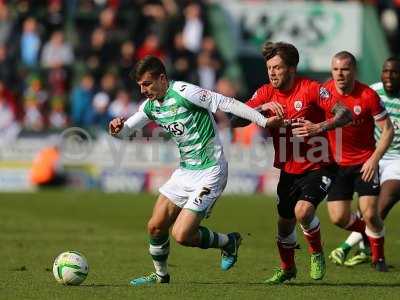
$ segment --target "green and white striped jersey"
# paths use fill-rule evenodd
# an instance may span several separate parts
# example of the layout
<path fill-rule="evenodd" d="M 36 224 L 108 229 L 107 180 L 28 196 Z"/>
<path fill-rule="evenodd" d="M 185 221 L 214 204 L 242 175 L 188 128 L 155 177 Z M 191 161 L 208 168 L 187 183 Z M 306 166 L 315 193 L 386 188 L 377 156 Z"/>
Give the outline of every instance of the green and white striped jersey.
<path fill-rule="evenodd" d="M 221 159 L 225 159 L 223 153 L 222 145 L 219 139 L 218 133 L 212 113 L 215 113 L 221 100 L 224 96 L 185 82 L 177 81 L 170 81 L 169 86 L 163 101 L 147 99 L 140 107 L 139 111 L 125 122 L 131 128 L 137 128 L 142 127 L 151 120 L 155 121 L 159 125 L 171 134 L 179 149 L 180 155 L 180 166 L 185 169 L 200 170 L 215 166 Z"/>
<path fill-rule="evenodd" d="M 390 146 L 384 156 L 395 155 L 400 155 L 400 97 L 391 97 L 387 95 L 384 89 L 382 81 L 371 85 L 371 88 L 375 90 L 379 96 L 385 107 L 389 115 L 394 126 L 395 133 L 394 134 L 394 138 Z M 375 129 L 375 138 L 378 142 L 381 136 L 381 131 L 377 126 Z"/>

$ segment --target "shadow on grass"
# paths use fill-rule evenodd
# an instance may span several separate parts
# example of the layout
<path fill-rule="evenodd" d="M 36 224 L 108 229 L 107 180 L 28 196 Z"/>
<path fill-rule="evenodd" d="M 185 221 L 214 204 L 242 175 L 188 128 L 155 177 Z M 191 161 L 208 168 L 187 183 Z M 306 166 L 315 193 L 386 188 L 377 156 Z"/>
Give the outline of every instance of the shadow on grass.
<path fill-rule="evenodd" d="M 93 288 L 110 287 L 130 287 L 129 284 L 110 284 L 97 283 L 93 284 L 83 284 L 75 287 L 80 288 L 78 287 L 85 288 Z"/>
<path fill-rule="evenodd" d="M 312 286 L 315 287 L 319 286 L 324 287 L 358 287 L 362 288 L 369 287 L 379 287 L 398 288 L 400 287 L 400 283 L 367 283 L 363 282 L 353 283 L 342 283 L 320 282 L 304 282 L 294 283 L 296 282 L 285 283 L 281 285 L 268 285 L 264 283 L 260 282 L 218 282 L 196 282 L 189 282 L 175 283 L 173 284 L 185 284 L 208 285 L 237 285 L 254 286 L 277 287 L 277 288 L 282 287 L 287 287 L 291 286 L 296 287 L 308 287 Z"/>
<path fill-rule="evenodd" d="M 367 287 L 389 287 L 396 288 L 400 287 L 400 283 L 367 283 L 363 282 L 347 283 L 332 283 L 326 282 L 310 283 L 306 282 L 302 283 L 297 283 L 294 282 L 286 284 L 289 286 L 297 286 L 301 287 L 314 286 L 335 287 L 358 287 L 362 288 Z"/>

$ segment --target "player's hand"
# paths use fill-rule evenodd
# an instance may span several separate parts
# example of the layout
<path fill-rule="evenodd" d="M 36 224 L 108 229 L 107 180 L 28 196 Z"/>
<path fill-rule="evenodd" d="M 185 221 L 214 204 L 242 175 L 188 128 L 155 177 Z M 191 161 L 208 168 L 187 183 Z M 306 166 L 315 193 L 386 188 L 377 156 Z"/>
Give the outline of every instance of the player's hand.
<path fill-rule="evenodd" d="M 109 132 L 111 135 L 115 135 L 119 133 L 122 130 L 125 120 L 123 117 L 116 117 L 118 118 L 114 118 L 111 122 L 110 120 L 109 127 Z"/>
<path fill-rule="evenodd" d="M 275 116 L 274 116 L 267 118 L 266 128 L 267 127 L 272 128 L 276 128 L 285 126 L 284 120 L 283 117 Z"/>
<path fill-rule="evenodd" d="M 317 124 L 315 124 L 310 121 L 306 120 L 299 119 L 291 123 L 292 129 L 292 134 L 297 137 L 310 137 L 316 135 L 320 132 L 320 126 Z"/>
<path fill-rule="evenodd" d="M 375 158 L 371 156 L 363 165 L 360 171 L 360 173 L 362 173 L 361 179 L 366 182 L 370 182 L 374 177 L 376 173 L 377 171 L 378 173 L 378 167 L 379 161 L 375 159 Z"/>
<path fill-rule="evenodd" d="M 261 106 L 261 110 L 264 111 L 269 111 L 278 116 L 281 118 L 283 118 L 285 113 L 284 108 L 280 103 L 273 101 L 266 103 Z"/>

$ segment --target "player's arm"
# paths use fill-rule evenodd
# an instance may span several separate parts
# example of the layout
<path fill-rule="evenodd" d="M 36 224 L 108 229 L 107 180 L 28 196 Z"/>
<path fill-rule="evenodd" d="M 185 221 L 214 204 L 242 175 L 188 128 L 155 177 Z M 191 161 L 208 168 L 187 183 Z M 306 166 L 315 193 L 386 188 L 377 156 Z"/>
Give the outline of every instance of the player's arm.
<path fill-rule="evenodd" d="M 284 119 L 284 109 L 281 104 L 271 101 L 266 101 L 270 98 L 266 94 L 266 87 L 261 87 L 254 93 L 251 99 L 246 102 L 246 105 L 250 107 L 255 109 L 260 112 L 270 112 L 275 115 L 279 117 L 279 119 Z M 244 127 L 249 125 L 252 122 L 248 120 L 235 115 L 230 114 L 231 123 L 231 127 L 235 128 L 238 127 Z M 280 126 L 281 121 L 276 125 Z"/>
<path fill-rule="evenodd" d="M 121 139 L 125 139 L 130 137 L 136 129 L 143 128 L 146 124 L 150 122 L 150 120 L 145 112 L 140 109 L 140 110 L 126 120 L 121 117 L 114 118 L 109 124 L 109 133 L 113 136 Z"/>
<path fill-rule="evenodd" d="M 374 152 L 371 156 L 363 165 L 361 171 L 363 173 L 361 178 L 365 181 L 370 181 L 374 178 L 374 174 L 378 171 L 378 167 L 379 161 L 389 147 L 392 142 L 394 135 L 394 127 L 389 116 L 388 116 L 387 112 L 380 102 L 377 96 L 372 103 L 372 114 L 373 114 L 376 126 L 380 128 L 381 132 L 381 136 L 379 141 L 378 141 Z"/>
<path fill-rule="evenodd" d="M 320 133 L 335 129 L 336 128 L 344 126 L 352 121 L 352 114 L 350 110 L 340 102 L 336 102 L 333 106 L 331 110 L 333 117 L 319 123 L 313 123 L 307 120 L 299 120 L 291 125 L 294 127 L 292 131 L 293 135 L 300 137 L 307 137 L 316 135 Z"/>
<path fill-rule="evenodd" d="M 238 118 L 247 120 L 249 122 L 255 123 L 260 126 L 265 128 L 266 127 L 280 127 L 283 123 L 283 118 L 279 116 L 273 116 L 268 118 L 264 117 L 261 113 L 247 105 L 233 98 L 229 98 L 221 95 L 222 97 L 220 102 L 218 106 L 219 109 L 225 112 L 230 113 Z"/>
<path fill-rule="evenodd" d="M 284 109 L 282 105 L 280 103 L 271 101 L 273 102 L 264 103 L 255 110 L 262 112 L 260 111 L 266 112 L 270 112 L 274 114 L 280 118 L 277 119 L 283 119 L 284 117 Z M 243 127 L 247 126 L 251 124 L 251 121 L 242 118 L 235 115 L 231 115 L 230 119 L 231 121 L 231 127 L 235 128 L 238 127 Z M 250 102 L 246 102 L 246 105 L 253 107 L 250 103 L 252 100 L 248 101 Z M 272 126 L 274 127 L 278 127 L 283 124 L 278 123 L 279 126 Z"/>
<path fill-rule="evenodd" d="M 262 127 L 275 127 L 280 121 L 282 119 L 276 116 L 269 118 L 264 117 L 261 113 L 245 104 L 233 98 L 227 97 L 221 94 L 206 90 L 194 85 L 182 83 L 182 87 L 176 89 L 181 91 L 185 98 L 193 104 L 209 110 L 214 113 L 219 109 L 224 112 L 233 114 L 238 117 L 257 124 Z"/>

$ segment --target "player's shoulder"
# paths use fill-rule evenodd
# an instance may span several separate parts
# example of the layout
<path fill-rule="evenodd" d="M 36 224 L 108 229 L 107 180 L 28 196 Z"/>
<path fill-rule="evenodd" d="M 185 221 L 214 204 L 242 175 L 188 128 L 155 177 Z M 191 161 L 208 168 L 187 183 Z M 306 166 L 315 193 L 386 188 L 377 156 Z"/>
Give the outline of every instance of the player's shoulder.
<path fill-rule="evenodd" d="M 358 81 L 356 81 L 355 84 L 355 90 L 357 90 L 360 95 L 361 93 L 361 97 L 365 97 L 368 98 L 373 97 L 377 97 L 377 94 L 375 90 L 368 85 Z"/>
<path fill-rule="evenodd" d="M 379 91 L 383 89 L 383 83 L 381 82 L 378 82 L 371 84 L 369 87 L 374 90 L 377 91 Z"/>
<path fill-rule="evenodd" d="M 152 102 L 148 99 L 144 100 L 139 106 L 138 111 L 143 111 L 150 106 Z"/>
<path fill-rule="evenodd" d="M 297 84 L 312 86 L 319 86 L 321 85 L 320 82 L 317 81 L 313 79 L 306 77 L 299 76 L 296 80 Z"/>
<path fill-rule="evenodd" d="M 326 89 L 330 90 L 335 88 L 334 84 L 334 80 L 333 79 L 329 79 L 322 84 Z"/>
<path fill-rule="evenodd" d="M 170 89 L 176 92 L 181 95 L 185 95 L 193 91 L 200 89 L 200 87 L 196 85 L 183 81 L 171 81 L 170 84 Z"/>
<path fill-rule="evenodd" d="M 273 88 L 270 83 L 266 83 L 257 88 L 257 89 L 253 94 L 250 99 L 251 100 L 257 99 L 261 97 L 265 98 L 273 92 Z"/>
<path fill-rule="evenodd" d="M 370 84 L 370 88 L 374 90 L 379 96 L 384 96 L 386 95 L 383 84 L 382 82 L 377 82 L 375 83 L 371 85 Z"/>

